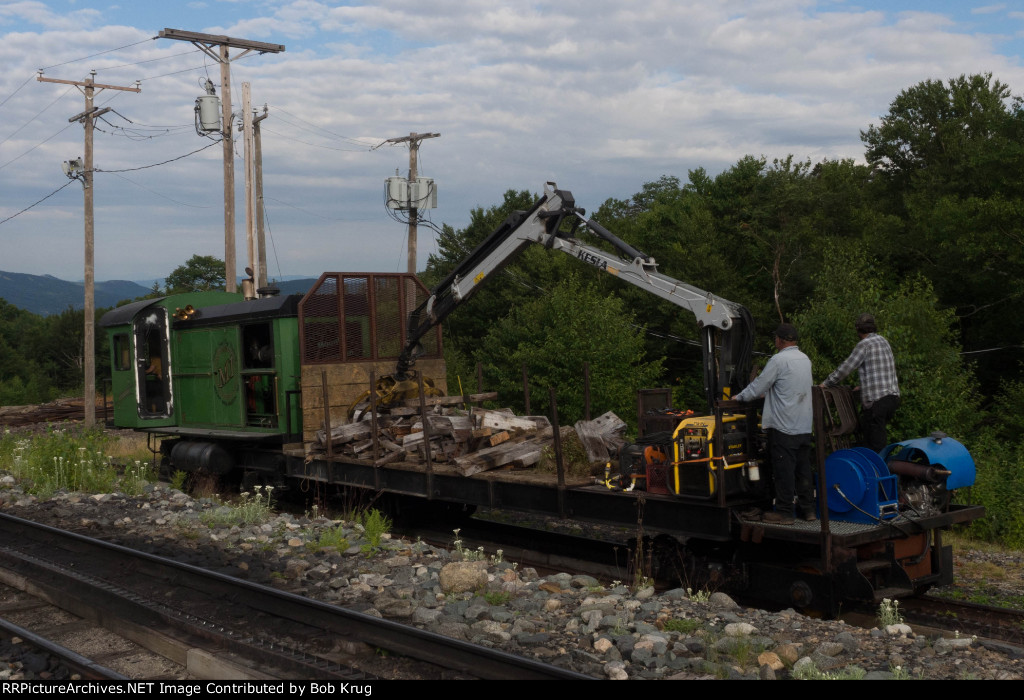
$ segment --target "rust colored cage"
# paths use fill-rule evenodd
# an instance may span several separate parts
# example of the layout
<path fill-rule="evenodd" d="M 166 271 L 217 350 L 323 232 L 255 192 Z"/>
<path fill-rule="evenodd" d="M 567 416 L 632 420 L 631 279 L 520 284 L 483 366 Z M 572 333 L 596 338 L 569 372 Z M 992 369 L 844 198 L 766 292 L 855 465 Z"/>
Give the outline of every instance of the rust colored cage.
<path fill-rule="evenodd" d="M 298 306 L 302 365 L 376 361 L 397 359 L 406 343 L 406 326 L 409 313 L 427 299 L 430 293 L 414 275 L 404 274 L 327 272 L 323 274 L 302 300 Z M 419 340 L 423 348 L 422 358 L 442 358 L 441 332 L 438 326 Z"/>

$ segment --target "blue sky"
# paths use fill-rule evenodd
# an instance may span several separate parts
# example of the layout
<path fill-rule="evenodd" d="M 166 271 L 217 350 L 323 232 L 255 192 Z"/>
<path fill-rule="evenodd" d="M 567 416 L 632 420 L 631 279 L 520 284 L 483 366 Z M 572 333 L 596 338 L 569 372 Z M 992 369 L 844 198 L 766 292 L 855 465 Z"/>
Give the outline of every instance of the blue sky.
<path fill-rule="evenodd" d="M 389 219 L 381 198 L 385 177 L 408 168 L 408 149 L 374 145 L 411 132 L 440 132 L 420 149 L 420 173 L 436 180 L 439 196 L 431 221 L 463 227 L 472 208 L 496 205 L 507 189 L 540 190 L 549 179 L 574 192 L 578 203 L 592 211 L 609 197 L 626 198 L 663 174 L 685 178 L 694 167 L 718 173 L 746 155 L 796 159 L 863 158 L 859 132 L 880 119 L 898 92 L 921 81 L 989 71 L 1017 94 L 1024 93 L 1024 3 L 801 0 L 687 1 L 562 0 L 558 1 L 469 0 L 319 2 L 315 0 L 219 0 L 172 2 L 0 1 L 0 221 L 0 245 L 0 270 L 82 279 L 82 195 L 77 183 L 51 194 L 67 182 L 60 162 L 82 155 L 82 127 L 67 120 L 84 109 L 83 95 L 70 86 L 35 81 L 35 71 L 44 66 L 46 77 L 81 81 L 95 68 L 98 82 L 125 86 L 141 79 L 142 93 L 101 92 L 96 104 L 115 108 L 96 136 L 96 279 L 148 279 L 163 276 L 195 253 L 223 257 L 222 165 L 219 145 L 185 156 L 211 142 L 194 133 L 192 107 L 207 74 L 218 82 L 218 68 L 186 42 L 151 39 L 165 27 L 285 44 L 285 53 L 242 59 L 232 66 L 232 98 L 238 112 L 243 81 L 251 83 L 254 103 L 270 107 L 263 125 L 265 194 L 271 235 L 270 274 L 314 276 L 325 270 L 405 270 L 405 227 Z M 244 267 L 242 145 L 236 144 L 238 261 Z M 419 268 L 434 249 L 434 234 L 421 226 Z"/>

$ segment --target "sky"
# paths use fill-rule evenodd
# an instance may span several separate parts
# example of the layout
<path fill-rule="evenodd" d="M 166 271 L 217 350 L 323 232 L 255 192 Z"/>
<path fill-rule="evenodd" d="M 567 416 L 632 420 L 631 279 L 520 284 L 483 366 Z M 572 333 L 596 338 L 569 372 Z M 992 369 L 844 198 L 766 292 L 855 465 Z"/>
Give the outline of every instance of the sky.
<path fill-rule="evenodd" d="M 685 179 L 697 167 L 716 175 L 745 157 L 864 160 L 860 132 L 879 122 L 898 93 L 920 82 L 985 72 L 1024 95 L 1024 2 L 972 2 L 968 0 L 558 0 L 350 0 L 219 0 L 155 2 L 74 0 L 0 0 L 0 267 L 4 271 L 83 279 L 83 187 L 65 176 L 61 163 L 84 154 L 84 127 L 68 120 L 85 110 L 85 96 L 76 86 L 35 79 L 85 80 L 94 69 L 97 84 L 141 87 L 141 92 L 98 90 L 94 104 L 112 109 L 97 120 L 94 145 L 95 279 L 161 279 L 194 254 L 224 257 L 223 165 L 221 145 L 195 131 L 194 106 L 207 76 L 220 88 L 219 66 L 189 42 L 155 38 L 165 28 L 285 45 L 285 52 L 243 55 L 231 48 L 231 94 L 234 112 L 241 115 L 242 83 L 250 83 L 254 107 L 268 112 L 261 125 L 269 275 L 317 277 L 323 271 L 406 271 L 406 226 L 392 219 L 384 204 L 384 179 L 409 169 L 409 148 L 383 142 L 412 133 L 440 133 L 420 144 L 419 173 L 436 181 L 438 208 L 426 212 L 434 226 L 466 227 L 473 208 L 498 205 L 509 188 L 539 193 L 552 180 L 591 213 L 609 198 L 626 199 L 665 174 Z M 237 270 L 246 267 L 243 144 L 235 141 Z M 418 270 L 437 247 L 430 225 L 419 226 Z"/>

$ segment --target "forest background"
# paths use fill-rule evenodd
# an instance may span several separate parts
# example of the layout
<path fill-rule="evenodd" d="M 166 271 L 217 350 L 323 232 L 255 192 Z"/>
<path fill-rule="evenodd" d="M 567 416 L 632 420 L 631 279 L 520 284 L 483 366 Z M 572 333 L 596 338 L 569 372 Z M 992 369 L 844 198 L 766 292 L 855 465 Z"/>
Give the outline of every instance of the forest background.
<path fill-rule="evenodd" d="M 922 82 L 899 93 L 882 119 L 861 132 L 865 162 L 747 156 L 714 177 L 698 167 L 685 180 L 666 174 L 625 199 L 610 199 L 589 216 L 657 261 L 660 272 L 748 307 L 757 321 L 759 364 L 771 356 L 771 332 L 781 320 L 796 324 L 819 383 L 847 356 L 858 339 L 852 324 L 861 312 L 871 312 L 896 355 L 903 404 L 890 428 L 890 439 L 921 437 L 939 429 L 967 444 L 978 466 L 978 482 L 961 499 L 986 506 L 988 517 L 972 526 L 976 534 L 1015 546 L 1024 545 L 1024 181 L 1024 98 L 988 74 Z M 674 406 L 704 406 L 700 350 L 693 316 L 643 291 L 589 270 L 578 261 L 535 247 L 524 252 L 446 321 L 444 335 L 450 388 L 475 382 L 477 364 L 482 365 L 486 387 L 499 390 L 499 404 L 523 409 L 522 370 L 525 365 L 532 385 L 531 412 L 547 412 L 547 386 L 556 390 L 561 423 L 577 420 L 583 413 L 582 365 L 589 364 L 592 410 L 597 413 L 610 410 L 635 423 L 636 389 L 671 386 Z M 81 310 L 41 318 L 0 300 L 0 405 L 35 403 L 82 388 Z M 466 229 L 445 226 L 422 277 L 428 287 L 441 280 L 512 212 L 531 208 L 538 193 L 508 191 L 499 205 L 474 210 Z M 169 276 L 165 293 L 218 285 L 217 262 L 197 256 Z M 108 349 L 98 335 L 97 373 L 109 372 Z"/>

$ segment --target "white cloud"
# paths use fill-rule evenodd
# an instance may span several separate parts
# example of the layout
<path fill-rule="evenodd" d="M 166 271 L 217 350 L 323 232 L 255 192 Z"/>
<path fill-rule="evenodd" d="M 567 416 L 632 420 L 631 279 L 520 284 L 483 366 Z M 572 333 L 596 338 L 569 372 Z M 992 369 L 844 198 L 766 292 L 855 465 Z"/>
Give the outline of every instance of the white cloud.
<path fill-rule="evenodd" d="M 80 30 L 90 27 L 100 16 L 100 12 L 88 8 L 67 13 L 55 13 L 46 3 L 28 0 L 21 2 L 11 2 L 0 4 L 0 29 L 16 22 L 26 22 L 37 25 L 45 30 Z"/>
<path fill-rule="evenodd" d="M 388 219 L 380 201 L 384 177 L 409 166 L 405 147 L 369 148 L 386 138 L 429 131 L 443 134 L 420 148 L 420 171 L 438 180 L 440 205 L 431 218 L 462 227 L 473 206 L 491 206 L 508 188 L 538 190 L 553 177 L 590 210 L 610 196 L 629 197 L 647 181 L 702 166 L 715 174 L 745 155 L 806 158 L 862 157 L 859 131 L 876 121 L 899 91 L 924 80 L 987 71 L 1024 93 L 1024 74 L 1018 56 L 998 54 L 998 37 L 954 24 L 944 13 L 860 11 L 848 4 L 792 0 L 785 2 L 615 1 L 384 0 L 344 5 L 303 0 L 294 2 L 215 2 L 182 17 L 176 26 L 287 45 L 283 54 L 247 57 L 232 64 L 232 97 L 238 111 L 243 80 L 252 84 L 254 106 L 271 105 L 263 134 L 267 206 L 283 274 L 317 274 L 323 269 L 404 269 L 404 228 Z M 82 130 L 78 124 L 54 137 L 84 105 L 78 90 L 33 81 L 38 64 L 51 65 L 47 77 L 81 79 L 96 67 L 99 81 L 126 86 L 143 77 L 142 94 L 99 95 L 134 125 L 113 114 L 102 128 L 96 139 L 97 166 L 107 170 L 133 168 L 176 158 L 205 144 L 191 128 L 200 78 L 218 80 L 219 68 L 185 42 L 160 40 L 64 66 L 64 61 L 149 39 L 154 29 L 97 24 L 97 11 L 83 7 L 76 24 L 64 24 L 50 2 L 0 4 L 0 60 L 6 68 L 0 86 L 0 121 L 0 219 L 64 185 L 60 161 L 82 154 Z M 221 156 L 219 146 L 156 168 L 98 175 L 96 192 L 98 277 L 159 277 L 195 253 L 222 255 Z M 80 277 L 81 198 L 77 184 L 0 228 L 0 269 Z M 241 198 L 237 199 L 238 239 L 245 239 Z M 239 143 L 236 176 L 239 192 L 243 184 Z M 38 251 L 33 240 L 64 240 Z M 422 232 L 421 262 L 432 240 Z M 119 20 L 118 12 L 108 11 L 103 21 Z"/>

